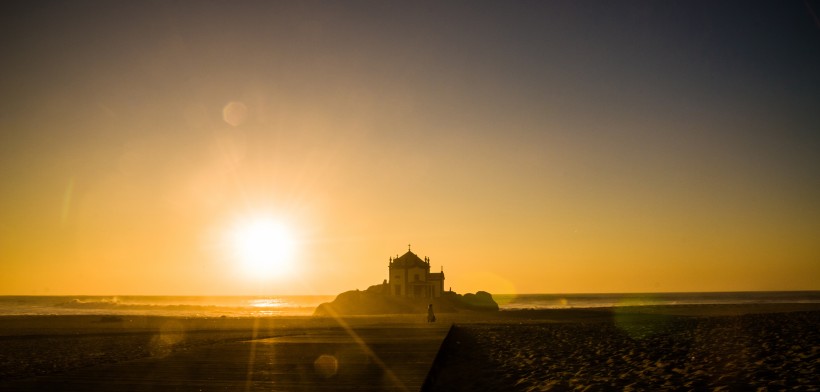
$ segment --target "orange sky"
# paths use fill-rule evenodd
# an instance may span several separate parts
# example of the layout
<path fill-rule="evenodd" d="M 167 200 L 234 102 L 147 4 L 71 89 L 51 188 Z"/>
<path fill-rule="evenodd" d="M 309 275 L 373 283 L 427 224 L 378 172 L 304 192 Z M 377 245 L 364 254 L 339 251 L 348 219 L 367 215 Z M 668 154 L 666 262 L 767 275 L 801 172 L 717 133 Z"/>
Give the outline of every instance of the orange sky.
<path fill-rule="evenodd" d="M 730 10 L 722 4 L 669 11 L 663 3 L 611 9 L 603 5 L 552 3 L 531 6 L 487 3 L 423 6 L 358 3 L 345 7 L 296 3 L 134 5 L 87 3 L 14 6 L 3 13 L 0 118 L 0 295 L 13 294 L 329 294 L 379 283 L 387 277 L 388 258 L 406 252 L 407 244 L 446 273 L 445 285 L 459 292 L 482 290 L 498 293 L 820 290 L 820 162 L 818 155 L 820 35 L 803 8 Z M 265 217 L 287 226 L 296 244 L 291 273 L 255 279 L 242 272 L 228 242 L 238 222 Z"/>

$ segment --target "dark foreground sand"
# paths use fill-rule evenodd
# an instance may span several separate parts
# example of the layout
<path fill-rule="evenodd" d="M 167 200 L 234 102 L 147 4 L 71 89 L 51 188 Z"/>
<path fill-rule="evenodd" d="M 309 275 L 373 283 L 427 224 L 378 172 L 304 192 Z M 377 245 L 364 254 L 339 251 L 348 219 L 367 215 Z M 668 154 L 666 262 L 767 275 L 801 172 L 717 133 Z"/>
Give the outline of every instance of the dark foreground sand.
<path fill-rule="evenodd" d="M 512 390 L 531 391 L 554 390 L 738 390 L 820 390 L 820 310 L 814 305 L 730 306 L 726 305 L 613 309 L 604 311 L 533 311 L 507 315 L 502 322 L 463 323 L 455 326 L 443 344 L 425 386 L 425 390 Z"/>
<path fill-rule="evenodd" d="M 104 364 L 48 375 L 0 383 L 0 391 L 30 392 L 41 391 L 88 392 L 125 391 L 137 392 L 160 391 L 195 392 L 212 391 L 413 391 L 420 390 L 449 327 L 443 325 L 418 322 L 400 323 L 370 323 L 367 319 L 352 320 L 347 326 L 319 327 L 306 330 L 285 329 L 293 333 L 270 338 L 218 342 L 179 349 L 163 357 L 150 357 L 111 364 Z"/>
<path fill-rule="evenodd" d="M 341 328 L 340 322 L 331 318 L 296 317 L 236 318 L 184 318 L 141 316 L 9 316 L 0 318 L 0 388 L 4 382 L 67 373 L 80 369 L 150 358 L 163 358 L 208 346 L 217 346 L 228 343 L 269 338 L 314 334 Z M 412 316 L 381 316 L 377 317 L 351 317 L 343 320 L 344 325 L 353 328 L 364 328 L 377 326 L 383 328 L 405 327 L 409 324 L 422 324 L 422 317 Z"/>
<path fill-rule="evenodd" d="M 430 390 L 820 390 L 820 304 L 789 305 L 705 306 L 679 306 L 578 310 L 513 311 L 489 315 L 476 313 L 439 314 L 438 327 L 454 325 L 437 356 L 430 355 L 427 363 L 414 365 L 416 369 L 430 369 L 424 389 Z M 288 390 L 332 389 L 343 384 L 347 390 L 378 390 L 369 384 L 357 389 L 356 383 L 366 384 L 375 366 L 369 356 L 356 359 L 362 369 L 351 371 L 349 378 L 342 372 L 320 381 L 289 377 L 287 369 L 302 360 L 281 357 L 326 350 L 340 332 L 340 322 L 331 318 L 295 317 L 259 318 L 190 318 L 90 316 L 30 316 L 22 317 L 0 317 L 0 390 L 18 390 L 18 386 L 35 386 L 25 390 L 47 390 L 65 380 L 78 380 L 99 373 L 111 380 L 145 378 L 140 372 L 152 367 L 166 371 L 169 363 L 187 375 L 180 385 L 200 385 L 196 390 L 227 390 L 244 384 L 211 385 L 202 378 L 215 376 L 210 369 L 216 367 L 229 378 L 231 358 L 248 358 L 248 341 L 273 341 L 267 366 L 261 353 L 250 368 L 246 359 L 235 368 L 242 372 L 238 379 L 261 380 L 271 385 L 289 378 Z M 408 363 L 403 356 L 417 344 L 402 337 L 402 330 L 426 327 L 422 316 L 349 317 L 342 321 L 346 326 L 362 332 L 374 352 L 389 368 Z M 322 369 L 312 357 L 308 364 L 313 373 Z M 324 336 L 321 345 L 305 336 Z M 107 390 L 104 378 L 95 390 Z"/>
<path fill-rule="evenodd" d="M 149 357 L 163 357 L 175 352 L 203 345 L 271 336 L 307 328 L 316 328 L 323 324 L 297 318 L 280 320 L 264 319 L 175 318 L 135 316 L 10 316 L 0 318 L 0 381 L 4 381 L 65 372 L 76 369 Z"/>

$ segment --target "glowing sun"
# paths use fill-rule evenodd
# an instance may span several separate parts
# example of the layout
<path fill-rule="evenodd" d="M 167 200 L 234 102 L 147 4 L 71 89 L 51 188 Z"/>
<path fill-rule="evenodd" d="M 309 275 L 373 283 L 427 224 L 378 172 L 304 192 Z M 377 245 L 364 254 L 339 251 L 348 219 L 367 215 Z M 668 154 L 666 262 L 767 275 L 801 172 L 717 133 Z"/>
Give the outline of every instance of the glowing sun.
<path fill-rule="evenodd" d="M 231 232 L 231 246 L 237 263 L 242 272 L 250 277 L 261 278 L 268 278 L 286 276 L 293 272 L 294 263 L 295 241 L 292 233 L 287 226 L 270 219 L 260 218 L 241 222 L 236 225 Z"/>

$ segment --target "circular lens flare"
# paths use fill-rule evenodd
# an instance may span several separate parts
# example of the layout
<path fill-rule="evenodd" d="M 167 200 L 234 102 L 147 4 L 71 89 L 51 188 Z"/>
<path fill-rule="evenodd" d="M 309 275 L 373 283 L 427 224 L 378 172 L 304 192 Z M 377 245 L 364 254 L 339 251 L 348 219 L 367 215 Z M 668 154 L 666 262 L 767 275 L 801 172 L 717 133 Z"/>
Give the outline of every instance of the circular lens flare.
<path fill-rule="evenodd" d="M 230 125 L 236 127 L 244 123 L 247 117 L 248 112 L 248 108 L 244 103 L 240 102 L 229 102 L 223 109 L 223 120 Z"/>

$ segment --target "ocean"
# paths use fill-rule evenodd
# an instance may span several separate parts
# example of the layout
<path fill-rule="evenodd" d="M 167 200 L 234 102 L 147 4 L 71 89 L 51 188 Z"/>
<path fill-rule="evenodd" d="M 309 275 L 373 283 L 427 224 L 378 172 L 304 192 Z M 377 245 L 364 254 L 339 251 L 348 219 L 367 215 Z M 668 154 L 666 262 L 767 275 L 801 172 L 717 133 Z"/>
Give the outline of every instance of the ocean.
<path fill-rule="evenodd" d="M 194 317 L 209 317 L 290 316 L 306 316 L 311 314 L 320 303 L 332 301 L 335 296 L 320 295 L 316 296 L 0 296 L 0 315 L 144 315 Z"/>
<path fill-rule="evenodd" d="M 312 296 L 0 296 L 0 316 L 5 315 L 144 315 L 192 317 L 310 316 L 320 303 L 332 301 L 335 295 L 316 295 Z M 725 304 L 820 303 L 820 291 L 789 291 L 785 292 L 726 292 L 704 293 L 641 293 L 589 294 L 493 294 L 502 310 L 538 309 L 591 308 L 605 307 L 707 304 Z"/>
<path fill-rule="evenodd" d="M 636 306 L 681 305 L 716 304 L 776 304 L 799 303 L 820 303 L 820 291 L 762 291 L 760 292 L 695 292 L 673 293 L 626 293 L 592 294 L 509 294 L 492 295 L 494 299 L 498 302 L 501 309 L 509 310 L 524 309 L 596 308 L 603 307 Z"/>

